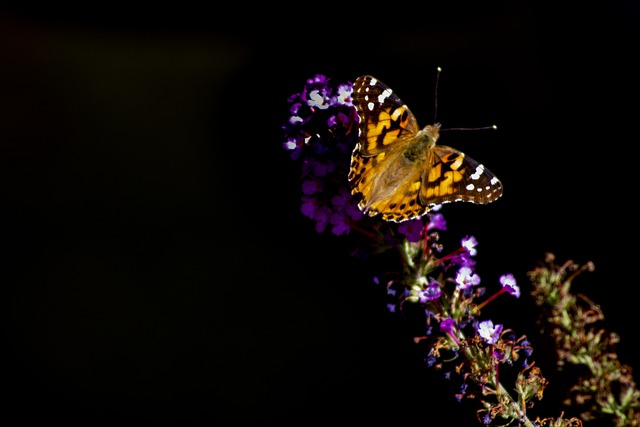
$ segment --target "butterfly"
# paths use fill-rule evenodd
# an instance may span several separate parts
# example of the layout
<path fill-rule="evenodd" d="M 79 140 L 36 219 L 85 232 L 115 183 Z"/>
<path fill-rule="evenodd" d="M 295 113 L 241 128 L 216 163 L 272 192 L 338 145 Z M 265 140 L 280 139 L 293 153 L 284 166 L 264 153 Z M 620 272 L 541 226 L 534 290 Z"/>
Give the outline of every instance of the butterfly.
<path fill-rule="evenodd" d="M 381 215 L 384 220 L 398 222 L 421 217 L 437 204 L 461 201 L 487 205 L 501 197 L 503 190 L 500 180 L 484 166 L 462 152 L 451 147 L 437 144 L 441 126 L 438 122 L 420 129 L 415 117 L 410 110 L 393 91 L 379 80 L 369 75 L 357 77 L 354 84 L 352 98 L 359 117 L 358 140 L 352 152 L 348 178 L 353 195 L 362 195 L 358 205 L 361 211 L 371 216 Z"/>

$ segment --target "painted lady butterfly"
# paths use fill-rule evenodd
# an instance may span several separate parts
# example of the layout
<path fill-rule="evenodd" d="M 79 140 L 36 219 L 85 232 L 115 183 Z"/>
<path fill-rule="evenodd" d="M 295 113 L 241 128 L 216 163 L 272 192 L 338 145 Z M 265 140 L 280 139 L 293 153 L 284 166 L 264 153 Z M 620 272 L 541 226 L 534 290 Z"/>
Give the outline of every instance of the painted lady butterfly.
<path fill-rule="evenodd" d="M 390 88 L 372 76 L 366 75 L 355 80 L 353 92 L 353 101 L 359 116 L 358 141 L 352 153 L 349 178 L 352 194 L 361 194 L 359 208 L 370 216 L 381 215 L 384 220 L 398 222 L 422 216 L 434 206 L 443 203 L 461 201 L 482 204 L 490 203 L 501 197 L 503 190 L 501 182 L 484 166 L 463 153 L 451 147 L 436 144 L 439 137 L 440 124 L 436 123 L 420 129 L 414 116 L 410 110 Z"/>

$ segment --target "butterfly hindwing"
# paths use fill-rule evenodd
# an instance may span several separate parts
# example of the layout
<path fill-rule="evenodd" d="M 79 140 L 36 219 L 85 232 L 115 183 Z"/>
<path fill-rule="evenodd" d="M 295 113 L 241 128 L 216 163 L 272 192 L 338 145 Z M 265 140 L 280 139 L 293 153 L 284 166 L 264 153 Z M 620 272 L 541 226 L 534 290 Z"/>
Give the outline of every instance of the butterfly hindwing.
<path fill-rule="evenodd" d="M 361 194 L 362 198 L 359 204 L 360 209 L 364 210 L 371 216 L 381 213 L 384 220 L 400 220 L 404 217 L 418 217 L 426 213 L 426 207 L 420 203 L 420 190 L 422 183 L 422 172 L 420 168 L 409 168 L 398 166 L 397 159 L 402 157 L 382 153 L 376 156 L 364 157 L 357 151 L 353 151 L 350 177 L 356 193 Z M 392 184 L 399 181 L 403 183 Z"/>

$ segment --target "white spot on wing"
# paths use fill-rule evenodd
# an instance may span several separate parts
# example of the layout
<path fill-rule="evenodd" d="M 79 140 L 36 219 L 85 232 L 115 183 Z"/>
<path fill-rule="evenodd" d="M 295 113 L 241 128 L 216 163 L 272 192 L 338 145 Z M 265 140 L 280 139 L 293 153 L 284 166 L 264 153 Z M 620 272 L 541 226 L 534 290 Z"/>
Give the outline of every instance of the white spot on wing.
<path fill-rule="evenodd" d="M 480 178 L 480 177 L 484 172 L 484 166 L 481 164 L 479 164 L 476 169 L 474 173 L 471 175 L 470 176 L 471 179 L 476 180 Z"/>
<path fill-rule="evenodd" d="M 469 183 L 466 187 L 466 190 L 471 191 L 475 188 L 474 184 L 473 183 Z"/>
<path fill-rule="evenodd" d="M 381 104 L 383 104 L 387 98 L 391 96 L 392 94 L 392 90 L 388 88 L 387 87 L 378 97 L 378 102 Z"/>

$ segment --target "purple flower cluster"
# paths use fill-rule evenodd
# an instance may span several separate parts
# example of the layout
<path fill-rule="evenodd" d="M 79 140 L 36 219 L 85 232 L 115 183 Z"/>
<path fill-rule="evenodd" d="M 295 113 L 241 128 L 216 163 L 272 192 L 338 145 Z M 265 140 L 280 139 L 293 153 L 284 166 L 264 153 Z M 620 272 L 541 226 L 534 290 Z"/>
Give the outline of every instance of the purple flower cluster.
<path fill-rule="evenodd" d="M 351 83 L 332 85 L 326 76 L 319 74 L 312 78 L 308 79 L 302 91 L 293 95 L 289 99 L 291 116 L 283 127 L 285 140 L 284 148 L 289 151 L 292 159 L 302 161 L 302 198 L 301 213 L 316 222 L 316 232 L 324 232 L 330 224 L 331 232 L 337 235 L 348 234 L 354 221 L 362 219 L 362 214 L 348 188 L 348 176 L 351 153 L 354 147 L 357 134 L 358 117 L 351 98 L 353 87 Z"/>
<path fill-rule="evenodd" d="M 355 224 L 364 220 L 362 211 L 358 208 L 356 199 L 351 193 L 348 181 L 351 155 L 357 141 L 359 118 L 352 101 L 353 83 L 332 84 L 329 78 L 320 73 L 312 78 L 308 79 L 301 92 L 293 94 L 288 100 L 290 104 L 290 116 L 283 127 L 284 139 L 284 149 L 289 151 L 291 159 L 302 162 L 302 196 L 301 211 L 303 215 L 315 221 L 315 228 L 318 233 L 329 231 L 336 235 L 349 234 Z M 387 243 L 396 244 L 397 240 L 394 236 L 396 231 L 410 242 L 418 242 L 428 230 L 446 230 L 446 223 L 440 214 L 435 213 L 436 209 L 427 216 L 426 229 L 422 217 L 397 224 L 380 221 L 371 224 Z M 366 228 L 359 224 L 361 229 Z"/>

